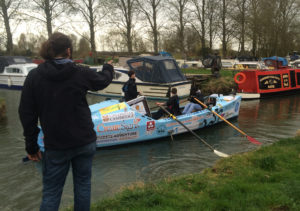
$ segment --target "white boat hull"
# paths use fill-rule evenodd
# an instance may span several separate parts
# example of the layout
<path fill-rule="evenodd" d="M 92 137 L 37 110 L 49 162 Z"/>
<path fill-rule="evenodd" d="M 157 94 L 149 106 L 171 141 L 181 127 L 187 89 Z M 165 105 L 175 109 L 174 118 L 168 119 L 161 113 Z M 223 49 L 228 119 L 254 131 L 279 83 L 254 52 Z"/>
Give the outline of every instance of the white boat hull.
<path fill-rule="evenodd" d="M 2 74 L 0 76 L 0 86 L 5 88 L 20 89 L 23 87 L 24 82 L 26 78 L 26 76 L 16 75 L 17 76 L 12 75 L 8 75 Z"/>
<path fill-rule="evenodd" d="M 135 83 L 137 84 L 137 88 L 139 92 L 142 92 L 143 96 L 145 96 L 149 99 L 168 99 L 167 94 L 169 90 L 169 87 L 173 88 L 173 87 L 177 88 L 177 93 L 179 97 L 180 98 L 184 98 L 189 96 L 190 95 L 191 83 L 187 81 L 188 82 L 179 82 L 167 84 L 163 84 L 143 83 Z M 91 92 L 89 93 L 110 97 L 120 97 L 124 96 L 124 93 L 122 92 L 122 88 L 125 82 L 115 81 L 113 81 L 106 89 L 99 91 L 95 92 Z"/>

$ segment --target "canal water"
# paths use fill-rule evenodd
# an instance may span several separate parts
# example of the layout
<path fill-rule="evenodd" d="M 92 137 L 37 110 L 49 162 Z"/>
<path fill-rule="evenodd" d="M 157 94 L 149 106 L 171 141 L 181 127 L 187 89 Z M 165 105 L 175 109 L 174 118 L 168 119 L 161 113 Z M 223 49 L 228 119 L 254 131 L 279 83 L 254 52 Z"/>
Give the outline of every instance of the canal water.
<path fill-rule="evenodd" d="M 118 147 L 97 150 L 93 165 L 92 192 L 92 201 L 111 196 L 124 187 L 136 183 L 154 182 L 168 177 L 201 172 L 205 168 L 212 166 L 219 158 L 200 142 L 190 134 L 175 136 L 173 141 L 169 138 Z M 20 161 L 25 155 L 22 129 L 17 112 L 20 96 L 20 91 L 0 90 L 0 98 L 6 99 L 7 111 L 7 118 L 0 122 L 0 210 L 38 210 L 41 199 L 41 192 L 42 188 L 40 166 L 32 162 L 24 164 Z M 268 99 L 249 101 L 242 101 L 239 119 L 230 120 L 232 123 L 240 128 L 248 134 L 266 145 L 283 138 L 294 136 L 300 127 L 300 95 L 295 95 Z M 196 131 L 199 135 L 217 150 L 225 153 L 232 154 L 253 150 L 258 147 L 250 143 L 236 131 L 224 122 L 214 126 Z M 69 173 L 62 198 L 61 208 L 66 207 L 73 203 L 72 179 Z M 102 97 L 88 95 L 89 104 L 104 100 Z"/>

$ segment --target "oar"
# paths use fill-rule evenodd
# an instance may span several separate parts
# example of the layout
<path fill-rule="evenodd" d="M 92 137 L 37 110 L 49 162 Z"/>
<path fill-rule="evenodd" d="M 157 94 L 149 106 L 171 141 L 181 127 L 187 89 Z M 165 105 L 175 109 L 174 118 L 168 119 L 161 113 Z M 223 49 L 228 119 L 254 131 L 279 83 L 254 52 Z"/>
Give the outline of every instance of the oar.
<path fill-rule="evenodd" d="M 188 131 L 192 133 L 197 139 L 201 141 L 208 147 L 217 155 L 221 157 L 228 157 L 230 156 L 226 154 L 218 151 L 216 150 L 201 138 L 193 131 L 191 130 L 185 125 L 180 121 L 172 114 L 162 106 L 158 106 L 164 111 L 171 117 L 181 125 Z"/>
<path fill-rule="evenodd" d="M 196 98 L 194 96 L 194 100 L 195 100 L 199 103 L 205 108 L 208 108 L 212 113 L 216 115 L 221 119 L 232 127 L 245 136 L 246 136 L 247 139 L 251 142 L 255 144 L 259 145 L 262 143 L 258 141 L 252 137 L 249 136 L 244 132 L 231 123 L 223 117 L 211 109 L 209 109 L 207 105 L 206 105 L 202 102 Z"/>

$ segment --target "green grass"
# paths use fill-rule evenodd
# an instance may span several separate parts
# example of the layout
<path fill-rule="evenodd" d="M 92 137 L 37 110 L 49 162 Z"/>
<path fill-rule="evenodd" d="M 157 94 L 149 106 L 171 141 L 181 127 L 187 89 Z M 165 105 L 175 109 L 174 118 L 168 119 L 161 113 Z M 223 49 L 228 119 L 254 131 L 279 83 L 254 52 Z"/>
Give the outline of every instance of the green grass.
<path fill-rule="evenodd" d="M 113 198 L 100 201 L 93 204 L 91 210 L 134 210 L 138 211 L 159 210 L 247 210 L 251 211 L 262 210 L 296 210 L 300 210 L 300 137 L 296 137 L 279 141 L 269 146 L 264 146 L 255 151 L 246 153 L 233 155 L 228 158 L 219 160 L 214 167 L 207 169 L 201 173 L 174 178 L 169 178 L 156 184 L 139 184 L 128 188 L 119 193 Z"/>

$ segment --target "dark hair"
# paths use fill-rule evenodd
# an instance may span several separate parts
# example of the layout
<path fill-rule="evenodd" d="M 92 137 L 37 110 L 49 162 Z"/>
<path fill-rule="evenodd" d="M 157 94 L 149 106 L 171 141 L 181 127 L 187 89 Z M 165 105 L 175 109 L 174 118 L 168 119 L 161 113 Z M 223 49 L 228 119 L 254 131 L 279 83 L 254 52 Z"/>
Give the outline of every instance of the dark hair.
<path fill-rule="evenodd" d="M 68 55 L 67 50 L 69 47 L 71 51 L 71 56 L 72 54 L 72 49 L 73 49 L 71 40 L 68 36 L 64 34 L 59 32 L 55 32 L 50 36 L 48 40 L 43 43 L 39 52 L 40 56 L 46 60 L 51 60 L 58 56 L 65 57 L 69 56 Z"/>
<path fill-rule="evenodd" d="M 177 88 L 172 87 L 174 88 L 171 89 L 171 93 L 173 94 L 177 94 Z"/>
<path fill-rule="evenodd" d="M 134 70 L 130 70 L 129 72 L 128 70 L 128 76 L 131 77 L 134 73 L 135 75 L 135 71 Z"/>

